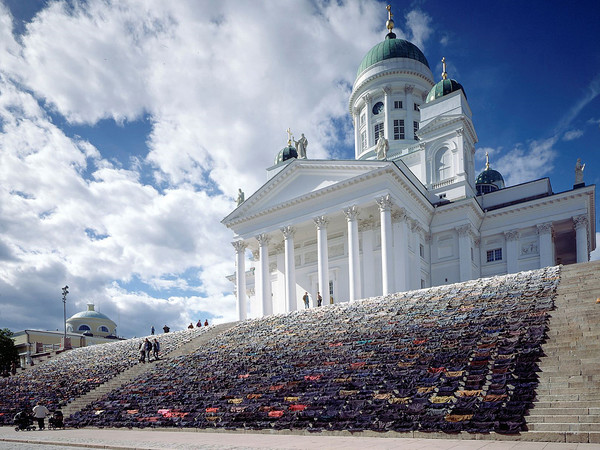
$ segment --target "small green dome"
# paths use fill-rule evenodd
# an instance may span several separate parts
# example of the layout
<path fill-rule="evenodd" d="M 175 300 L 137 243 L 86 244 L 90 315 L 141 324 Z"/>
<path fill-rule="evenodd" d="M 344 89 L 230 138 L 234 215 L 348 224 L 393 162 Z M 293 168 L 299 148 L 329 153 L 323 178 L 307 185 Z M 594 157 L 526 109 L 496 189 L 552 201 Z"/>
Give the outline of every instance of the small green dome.
<path fill-rule="evenodd" d="M 461 84 L 455 80 L 451 79 L 443 79 L 433 86 L 426 98 L 426 104 L 436 99 L 449 94 L 456 91 L 462 90 L 466 98 L 465 91 Z"/>
<path fill-rule="evenodd" d="M 407 58 L 416 60 L 429 67 L 428 61 L 420 49 L 410 42 L 403 39 L 396 39 L 394 34 L 390 32 L 384 41 L 374 46 L 366 55 L 363 59 L 357 71 L 357 77 L 365 70 L 369 67 L 384 60 L 395 58 Z"/>
<path fill-rule="evenodd" d="M 476 184 L 493 184 L 500 183 L 503 185 L 497 187 L 504 187 L 504 180 L 501 174 L 497 171 L 493 169 L 489 168 L 481 172 L 478 176 L 476 180 Z"/>
<path fill-rule="evenodd" d="M 89 311 L 85 311 L 74 314 L 71 318 L 71 319 L 82 318 L 94 318 L 98 319 L 111 320 L 105 315 L 99 312 L 92 310 L 91 311 L 87 310 Z"/>
<path fill-rule="evenodd" d="M 289 144 L 288 146 L 282 149 L 277 155 L 274 162 L 275 165 L 285 161 L 292 158 L 296 158 L 298 157 L 297 150 Z"/>
<path fill-rule="evenodd" d="M 478 195 L 493 192 L 504 188 L 505 184 L 504 180 L 502 176 L 498 171 L 491 169 L 489 161 L 489 155 L 486 151 L 486 164 L 485 168 L 477 177 L 475 181 L 477 193 Z"/>

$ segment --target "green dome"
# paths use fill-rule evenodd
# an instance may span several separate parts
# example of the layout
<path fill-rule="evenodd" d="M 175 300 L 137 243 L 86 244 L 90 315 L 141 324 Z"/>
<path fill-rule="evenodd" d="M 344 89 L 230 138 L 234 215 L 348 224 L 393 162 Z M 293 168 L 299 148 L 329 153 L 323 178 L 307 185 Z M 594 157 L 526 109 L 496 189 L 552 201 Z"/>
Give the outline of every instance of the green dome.
<path fill-rule="evenodd" d="M 479 174 L 475 181 L 476 185 L 491 185 L 495 186 L 499 189 L 503 189 L 505 187 L 505 183 L 503 178 L 501 174 L 497 171 L 491 168 L 487 168 Z"/>
<path fill-rule="evenodd" d="M 85 311 L 77 313 L 71 317 L 71 319 L 82 318 L 92 318 L 110 320 L 107 316 L 99 312 L 95 311 L 91 311 L 87 310 L 89 311 Z"/>
<path fill-rule="evenodd" d="M 288 146 L 282 149 L 277 155 L 274 162 L 275 165 L 292 158 L 296 158 L 298 157 L 297 150 L 289 144 Z"/>
<path fill-rule="evenodd" d="M 426 98 L 426 104 L 436 99 L 449 94 L 456 91 L 462 90 L 466 98 L 466 94 L 462 85 L 455 80 L 451 79 L 443 79 L 433 86 Z"/>
<path fill-rule="evenodd" d="M 394 37 L 392 38 L 388 35 L 384 41 L 374 46 L 366 55 L 363 59 L 358 69 L 357 77 L 365 70 L 369 67 L 384 60 L 395 58 L 407 58 L 416 60 L 429 67 L 428 61 L 420 49 L 410 42 L 403 39 L 397 39 L 393 33 L 391 33 Z"/>

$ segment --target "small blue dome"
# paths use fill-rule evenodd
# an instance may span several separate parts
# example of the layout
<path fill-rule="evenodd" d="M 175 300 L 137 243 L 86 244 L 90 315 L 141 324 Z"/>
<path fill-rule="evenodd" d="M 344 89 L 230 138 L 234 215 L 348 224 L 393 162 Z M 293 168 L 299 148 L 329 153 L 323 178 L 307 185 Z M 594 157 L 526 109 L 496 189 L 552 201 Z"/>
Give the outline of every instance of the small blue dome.
<path fill-rule="evenodd" d="M 478 195 L 479 194 L 484 194 L 496 191 L 505 188 L 505 183 L 501 173 L 491 168 L 489 164 L 489 157 L 486 152 L 486 167 L 477 177 L 475 182 Z"/>
<path fill-rule="evenodd" d="M 296 158 L 298 157 L 297 150 L 289 144 L 288 146 L 282 149 L 277 155 L 274 162 L 275 165 L 292 158 Z"/>

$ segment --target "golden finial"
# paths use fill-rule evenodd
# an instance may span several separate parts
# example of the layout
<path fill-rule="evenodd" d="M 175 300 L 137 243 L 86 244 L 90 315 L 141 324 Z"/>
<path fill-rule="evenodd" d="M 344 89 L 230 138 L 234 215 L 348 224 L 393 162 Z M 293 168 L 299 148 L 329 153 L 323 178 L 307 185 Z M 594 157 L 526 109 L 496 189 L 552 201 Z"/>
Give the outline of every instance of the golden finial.
<path fill-rule="evenodd" d="M 446 64 L 445 57 L 443 57 L 441 61 L 442 61 L 443 66 L 442 79 L 445 80 L 447 79 Z"/>
<path fill-rule="evenodd" d="M 288 139 L 287 143 L 288 147 L 291 147 L 291 141 L 292 137 L 291 130 L 288 126 L 288 129 L 286 131 L 288 135 Z"/>
<path fill-rule="evenodd" d="M 391 34 L 394 27 L 393 14 L 391 11 L 391 5 L 387 5 L 386 10 L 387 8 L 388 14 L 388 19 L 386 23 L 386 27 Z"/>
<path fill-rule="evenodd" d="M 490 167 L 489 160 L 489 153 L 487 152 L 485 153 L 486 157 L 486 169 L 487 171 Z"/>

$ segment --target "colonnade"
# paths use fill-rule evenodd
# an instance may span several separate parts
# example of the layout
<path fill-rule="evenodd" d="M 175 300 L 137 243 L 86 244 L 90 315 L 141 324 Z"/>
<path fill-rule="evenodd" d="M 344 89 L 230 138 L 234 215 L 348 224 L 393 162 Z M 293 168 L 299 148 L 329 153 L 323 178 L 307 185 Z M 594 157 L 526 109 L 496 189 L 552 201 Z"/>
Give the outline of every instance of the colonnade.
<path fill-rule="evenodd" d="M 415 226 L 416 222 L 409 219 L 403 207 L 398 209 L 392 214 L 393 203 L 389 194 L 375 199 L 380 215 L 381 261 L 381 290 L 385 296 L 397 290 L 407 290 L 418 286 L 410 286 L 410 265 L 408 259 L 408 241 L 412 236 L 409 230 L 418 231 L 423 229 Z M 360 299 L 365 295 L 363 291 L 359 242 L 359 209 L 356 204 L 342 209 L 347 223 L 348 289 L 348 301 Z M 257 267 L 255 286 L 257 295 L 261 300 L 264 315 L 269 315 L 273 313 L 269 260 L 269 244 L 275 238 L 265 233 L 254 236 L 258 243 L 258 256 L 260 263 Z M 296 228 L 291 224 L 280 229 L 283 239 L 283 262 L 285 302 L 287 312 L 297 309 L 294 243 Z M 316 228 L 317 244 L 317 278 L 319 286 L 325 297 L 329 284 L 328 227 L 329 221 L 327 216 L 321 215 L 313 219 Z M 247 319 L 245 279 L 245 252 L 248 244 L 240 240 L 232 243 L 236 252 L 236 293 L 240 320 Z M 363 231 L 363 254 L 372 258 L 374 247 L 374 231 L 372 226 Z M 373 261 L 363 264 L 365 271 L 365 279 L 374 280 L 376 276 Z M 394 252 L 394 239 L 398 248 Z M 375 295 L 372 291 L 366 295 Z"/>
<path fill-rule="evenodd" d="M 422 233 L 427 241 L 428 235 L 416 220 L 411 219 L 404 208 L 395 208 L 389 194 L 375 199 L 379 212 L 379 227 L 381 242 L 381 292 L 384 296 L 393 292 L 420 288 L 420 266 L 417 236 Z M 359 246 L 359 209 L 356 204 L 342 209 L 347 225 L 348 301 L 376 295 L 373 290 L 374 282 L 362 287 L 363 274 L 365 280 L 376 280 L 377 275 L 374 268 L 375 228 L 373 220 L 365 220 L 361 223 L 363 263 Z M 283 261 L 278 256 L 278 266 L 283 265 L 286 312 L 297 310 L 294 240 L 296 228 L 289 224 L 280 229 L 283 239 Z M 262 232 L 257 236 L 259 265 L 255 284 L 257 296 L 261 299 L 264 316 L 272 314 L 273 310 L 269 261 L 269 244 L 275 237 Z M 313 219 L 316 228 L 317 246 L 317 278 L 320 289 L 325 297 L 329 286 L 328 219 L 324 214 Z M 458 237 L 458 253 L 460 281 L 465 281 L 480 275 L 473 272 L 472 242 L 478 248 L 480 239 L 469 224 L 455 227 Z M 239 317 L 242 321 L 247 318 L 245 252 L 248 246 L 244 240 L 232 242 L 236 252 L 236 291 Z M 555 265 L 552 221 L 536 225 L 540 268 Z M 572 217 L 576 238 L 577 263 L 589 261 L 588 217 L 584 215 Z M 506 263 L 507 273 L 518 273 L 520 230 L 508 230 L 503 233 L 506 244 Z M 417 261 L 411 261 L 410 245 L 413 250 L 413 254 Z"/>

